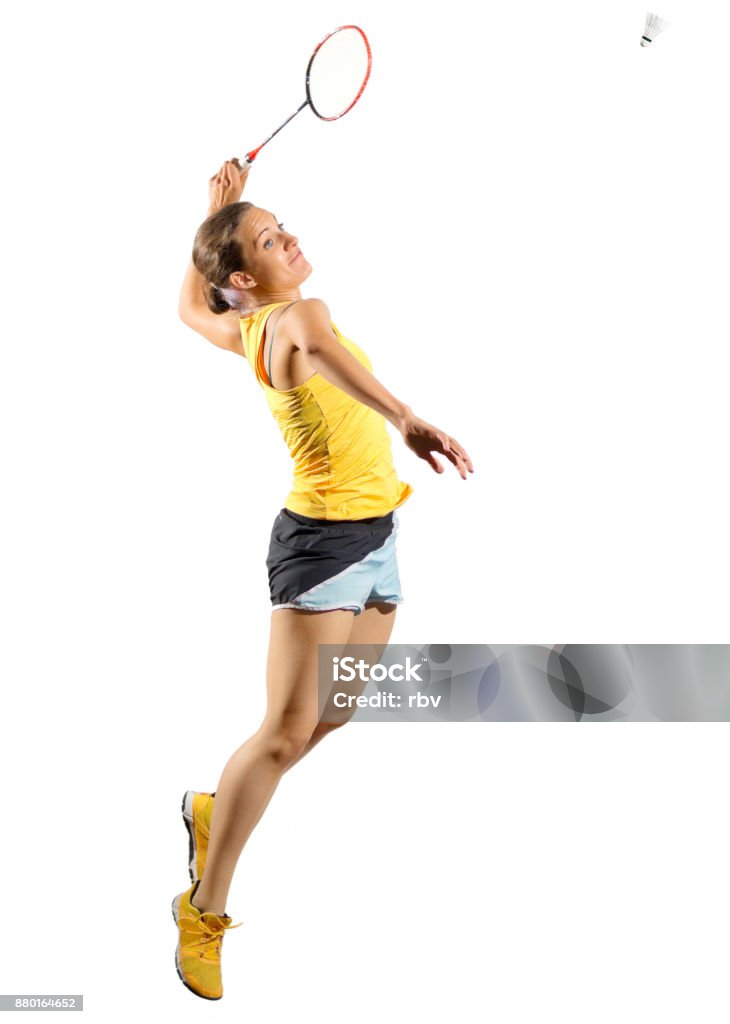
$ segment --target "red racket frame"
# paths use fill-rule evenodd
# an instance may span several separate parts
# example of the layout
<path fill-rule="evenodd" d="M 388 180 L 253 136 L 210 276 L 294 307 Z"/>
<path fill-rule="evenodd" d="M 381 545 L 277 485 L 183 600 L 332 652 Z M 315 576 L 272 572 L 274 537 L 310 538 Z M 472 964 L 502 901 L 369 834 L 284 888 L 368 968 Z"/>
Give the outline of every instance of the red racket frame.
<path fill-rule="evenodd" d="M 372 65 L 372 56 L 369 42 L 362 29 L 355 25 L 344 25 L 334 30 L 325 37 L 316 47 L 308 63 L 305 83 L 308 102 L 316 116 L 325 121 L 335 121 L 351 110 L 362 94 L 369 79 Z M 312 102 L 310 90 L 310 79 L 311 67 L 318 52 L 324 44 L 337 33 L 347 29 L 353 29 L 359 32 L 365 44 L 368 60 L 366 73 L 361 87 L 352 103 L 343 111 L 333 117 L 325 117 L 317 112 L 316 108 Z"/>
<path fill-rule="evenodd" d="M 324 37 L 316 47 L 311 56 L 307 66 L 305 85 L 307 98 L 301 106 L 288 118 L 257 148 L 245 154 L 244 160 L 247 165 L 251 165 L 262 148 L 305 107 L 309 106 L 318 118 L 324 121 L 333 121 L 339 119 L 351 110 L 360 98 L 370 77 L 372 62 L 372 56 L 369 42 L 363 30 L 355 25 L 345 25 L 337 28 Z M 317 54 L 326 41 L 337 33 L 346 29 L 353 29 L 359 32 L 365 44 L 368 62 L 364 79 L 359 91 L 350 105 L 343 111 L 333 117 L 325 117 L 318 113 L 311 99 L 310 84 L 310 76 L 312 65 Z"/>

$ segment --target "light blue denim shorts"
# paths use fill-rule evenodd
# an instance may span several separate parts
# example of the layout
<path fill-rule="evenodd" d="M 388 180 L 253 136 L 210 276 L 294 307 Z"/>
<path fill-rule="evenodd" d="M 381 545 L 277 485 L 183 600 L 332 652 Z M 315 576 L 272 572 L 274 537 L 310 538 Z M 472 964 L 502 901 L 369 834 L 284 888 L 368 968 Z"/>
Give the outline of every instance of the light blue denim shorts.
<path fill-rule="evenodd" d="M 282 509 L 274 524 L 267 563 L 269 576 L 272 610 L 291 608 L 322 611 L 345 609 L 360 615 L 367 604 L 379 602 L 397 605 L 403 602 L 397 562 L 396 546 L 398 523 L 396 511 L 369 520 L 337 521 L 319 521 Z"/>

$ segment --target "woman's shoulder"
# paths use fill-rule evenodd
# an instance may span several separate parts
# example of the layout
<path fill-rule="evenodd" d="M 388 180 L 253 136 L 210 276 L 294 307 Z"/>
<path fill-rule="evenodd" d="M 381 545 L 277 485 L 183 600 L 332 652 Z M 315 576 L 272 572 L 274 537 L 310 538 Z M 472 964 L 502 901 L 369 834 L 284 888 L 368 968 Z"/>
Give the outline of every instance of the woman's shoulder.
<path fill-rule="evenodd" d="M 311 297 L 297 300 L 292 305 L 292 312 L 297 314 L 301 318 L 313 321 L 316 320 L 324 320 L 329 323 L 330 317 L 330 311 L 328 306 L 322 299 Z"/>
<path fill-rule="evenodd" d="M 292 338 L 300 337 L 303 331 L 309 336 L 314 331 L 324 331 L 331 335 L 333 326 L 329 307 L 321 298 L 307 298 L 297 300 L 286 309 L 282 311 L 282 326 Z"/>

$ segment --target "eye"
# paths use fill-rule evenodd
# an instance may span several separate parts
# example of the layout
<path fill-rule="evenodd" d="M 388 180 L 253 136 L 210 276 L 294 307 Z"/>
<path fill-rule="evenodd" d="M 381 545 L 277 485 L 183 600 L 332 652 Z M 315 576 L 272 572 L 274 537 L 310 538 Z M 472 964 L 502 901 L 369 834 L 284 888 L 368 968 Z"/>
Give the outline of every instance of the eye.
<path fill-rule="evenodd" d="M 269 238 L 264 242 L 263 247 L 265 249 L 270 249 L 273 245 L 273 239 Z M 277 227 L 282 231 L 284 227 L 284 222 L 279 222 L 281 223 L 277 223 Z"/>

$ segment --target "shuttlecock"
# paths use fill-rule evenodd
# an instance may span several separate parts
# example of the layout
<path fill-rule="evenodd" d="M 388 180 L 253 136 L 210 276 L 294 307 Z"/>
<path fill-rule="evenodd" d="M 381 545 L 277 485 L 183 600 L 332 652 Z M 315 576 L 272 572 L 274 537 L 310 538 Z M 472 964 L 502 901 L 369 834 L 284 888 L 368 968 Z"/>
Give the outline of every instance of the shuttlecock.
<path fill-rule="evenodd" d="M 643 47 L 647 46 L 663 31 L 668 27 L 669 23 L 660 17 L 651 13 L 647 13 L 644 33 L 639 44 Z"/>

